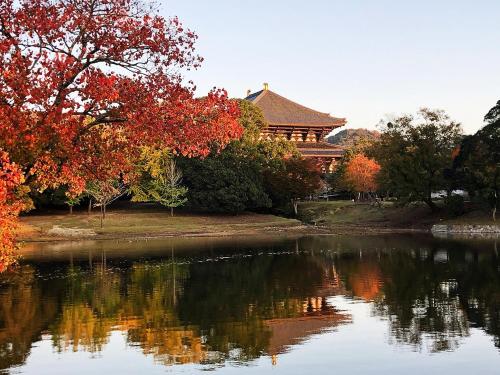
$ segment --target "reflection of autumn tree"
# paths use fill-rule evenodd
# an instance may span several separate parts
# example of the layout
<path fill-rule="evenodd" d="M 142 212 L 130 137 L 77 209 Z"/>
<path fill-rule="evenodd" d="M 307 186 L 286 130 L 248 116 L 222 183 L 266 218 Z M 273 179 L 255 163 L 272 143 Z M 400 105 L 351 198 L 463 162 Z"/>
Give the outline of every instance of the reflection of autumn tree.
<path fill-rule="evenodd" d="M 140 345 L 146 353 L 153 354 L 165 363 L 180 363 L 194 361 L 202 357 L 201 341 L 198 335 L 191 330 L 180 327 L 174 310 L 177 296 L 181 292 L 182 282 L 187 276 L 186 265 L 176 265 L 169 262 L 150 265 L 140 264 L 134 265 L 124 273 L 113 273 L 101 264 L 91 272 L 83 272 L 77 269 L 70 269 L 66 290 L 66 298 L 63 303 L 59 317 L 53 325 L 51 329 L 55 346 L 60 350 L 67 350 L 70 346 L 74 352 L 80 348 L 93 352 L 101 350 L 112 330 L 117 328 L 127 332 L 129 341 Z M 192 349 L 186 349 L 187 342 L 192 342 Z"/>
<path fill-rule="evenodd" d="M 121 301 L 120 288 L 120 279 L 119 275 L 107 272 L 103 265 L 89 273 L 76 269 L 70 269 L 66 287 L 66 298 L 62 304 L 59 316 L 51 327 L 52 338 L 55 346 L 60 351 L 72 347 L 72 351 L 76 351 L 81 347 L 91 352 L 100 351 L 107 340 L 112 327 L 116 324 L 116 318 L 120 310 Z"/>
<path fill-rule="evenodd" d="M 127 332 L 127 341 L 142 348 L 144 353 L 153 355 L 156 360 L 166 364 L 195 362 L 200 363 L 220 362 L 229 357 L 241 360 L 255 358 L 263 353 L 268 347 L 271 331 L 265 320 L 298 316 L 319 309 L 331 309 L 324 299 L 313 298 L 323 279 L 323 268 L 305 255 L 295 256 L 261 256 L 216 262 L 175 263 L 171 261 L 133 264 L 120 270 L 106 266 L 105 254 L 101 254 L 100 261 L 91 263 L 84 269 L 82 264 L 68 267 L 65 271 L 59 271 L 59 276 L 35 279 L 31 268 L 25 266 L 16 280 L 11 280 L 2 291 L 1 321 L 7 326 L 4 337 L 0 336 L 4 367 L 24 362 L 33 341 L 39 340 L 42 332 L 50 332 L 54 346 L 58 351 L 73 350 L 101 351 L 112 330 L 117 329 Z M 14 337 L 14 344 L 7 341 Z M 20 353 L 16 358 L 15 351 Z"/>
<path fill-rule="evenodd" d="M 157 360 L 165 364 L 200 362 L 204 360 L 206 353 L 197 329 L 190 326 L 183 326 L 179 321 L 176 311 L 176 304 L 183 291 L 183 283 L 189 275 L 188 264 L 176 264 L 174 261 L 152 265 L 137 264 L 132 267 L 127 284 L 127 299 L 123 307 L 123 316 L 128 318 L 122 320 L 121 324 L 128 332 L 128 341 L 140 345 L 146 354 L 153 354 Z"/>
<path fill-rule="evenodd" d="M 0 287 L 0 370 L 24 363 L 30 352 L 32 342 L 40 339 L 42 331 L 47 328 L 48 323 L 57 315 L 57 306 L 56 301 L 44 298 L 46 290 L 35 282 L 35 271 L 30 267 L 23 267 L 17 274 L 5 275 L 8 279 L 6 285 Z"/>
<path fill-rule="evenodd" d="M 40 340 L 43 333 L 51 337 L 55 348 L 60 351 L 75 350 L 100 351 L 106 344 L 112 330 L 123 332 L 129 344 L 154 357 L 155 361 L 166 364 L 193 363 L 218 363 L 227 360 L 246 361 L 266 354 L 278 354 L 313 333 L 348 321 L 350 317 L 337 311 L 329 302 L 328 296 L 341 294 L 373 301 L 374 313 L 388 320 L 394 341 L 421 347 L 428 344 L 433 351 L 454 348 L 462 337 L 468 335 L 470 326 L 479 327 L 495 338 L 495 344 L 500 347 L 500 278 L 498 257 L 492 252 L 473 253 L 469 248 L 441 243 L 437 249 L 426 243 L 415 249 L 398 242 L 397 251 L 386 243 L 374 250 L 374 239 L 365 242 L 340 244 L 332 251 L 324 251 L 325 243 L 293 243 L 292 252 L 239 256 L 215 251 L 211 261 L 204 258 L 176 259 L 175 265 L 170 258 L 154 261 L 124 262 L 110 264 L 101 253 L 98 261 L 86 264 L 82 261 L 73 266 L 21 266 L 17 273 L 2 274 L 0 278 L 0 370 L 23 363 L 28 356 L 32 343 Z"/>
<path fill-rule="evenodd" d="M 353 297 L 357 298 L 361 298 L 367 301 L 371 301 L 381 298 L 382 280 L 380 266 L 377 259 L 373 256 L 377 254 L 366 254 L 369 256 L 364 258 L 357 252 L 344 254 L 341 258 L 336 258 L 336 263 L 340 268 L 342 275 L 343 283 L 348 290 L 352 293 Z"/>

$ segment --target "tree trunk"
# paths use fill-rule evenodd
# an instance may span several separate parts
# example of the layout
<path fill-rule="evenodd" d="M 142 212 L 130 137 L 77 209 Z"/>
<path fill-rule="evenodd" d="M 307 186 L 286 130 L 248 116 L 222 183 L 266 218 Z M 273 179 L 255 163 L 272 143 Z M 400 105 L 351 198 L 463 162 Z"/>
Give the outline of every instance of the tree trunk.
<path fill-rule="evenodd" d="M 172 207 L 170 207 L 170 212 L 172 218 L 174 215 L 174 208 Z"/>
<path fill-rule="evenodd" d="M 92 206 L 92 200 L 93 199 L 89 198 L 88 213 L 89 216 L 91 214 Z"/>
<path fill-rule="evenodd" d="M 493 221 L 496 221 L 497 202 L 498 202 L 497 192 L 495 190 L 494 197 L 494 202 L 492 210 L 492 215 Z"/>
<path fill-rule="evenodd" d="M 105 219 L 106 215 L 106 204 L 101 205 L 103 206 L 103 219 Z"/>
<path fill-rule="evenodd" d="M 437 205 L 433 202 L 431 198 L 428 198 L 423 201 L 429 206 L 429 207 L 433 213 L 438 212 L 439 210 Z"/>
<path fill-rule="evenodd" d="M 69 214 L 72 215 L 73 211 L 73 207 L 71 204 L 69 207 Z"/>
<path fill-rule="evenodd" d="M 298 201 L 295 199 L 291 199 L 292 207 L 293 205 L 294 215 L 297 216 L 298 214 Z"/>
<path fill-rule="evenodd" d="M 103 228 L 103 222 L 104 216 L 103 205 L 100 205 L 100 227 Z"/>

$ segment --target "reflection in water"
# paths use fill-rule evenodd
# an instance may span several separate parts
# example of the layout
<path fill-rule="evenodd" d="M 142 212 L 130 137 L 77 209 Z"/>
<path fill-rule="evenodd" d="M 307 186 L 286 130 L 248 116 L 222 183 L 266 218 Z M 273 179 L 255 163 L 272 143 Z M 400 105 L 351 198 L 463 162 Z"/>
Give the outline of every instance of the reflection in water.
<path fill-rule="evenodd" d="M 156 362 L 166 365 L 194 363 L 210 366 L 226 363 L 244 364 L 267 354 L 276 365 L 279 355 L 314 335 L 353 323 L 350 313 L 335 307 L 332 296 L 343 296 L 371 306 L 372 314 L 389 322 L 392 343 L 435 352 L 456 349 L 475 326 L 493 337 L 495 346 L 500 347 L 500 278 L 498 254 L 488 242 L 471 244 L 410 237 L 368 237 L 362 238 L 311 237 L 295 240 L 271 239 L 232 243 L 225 240 L 201 240 L 194 242 L 173 240 L 131 244 L 121 243 L 95 248 L 50 252 L 46 249 L 29 253 L 24 264 L 15 272 L 0 277 L 0 370 L 26 363 L 34 342 L 51 339 L 54 350 L 60 353 L 85 351 L 97 354 L 106 346 L 113 331 L 124 332 L 127 344 L 153 356 Z M 128 245 L 130 252 L 122 257 Z"/>

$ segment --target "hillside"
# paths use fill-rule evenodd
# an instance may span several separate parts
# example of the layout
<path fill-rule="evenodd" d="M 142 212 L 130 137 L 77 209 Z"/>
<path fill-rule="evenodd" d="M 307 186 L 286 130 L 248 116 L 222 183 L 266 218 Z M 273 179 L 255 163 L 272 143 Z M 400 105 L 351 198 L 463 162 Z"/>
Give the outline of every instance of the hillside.
<path fill-rule="evenodd" d="M 340 146 L 348 147 L 358 143 L 362 140 L 374 140 L 379 138 L 380 134 L 378 131 L 365 129 L 363 128 L 359 128 L 357 129 L 345 129 L 336 134 L 331 136 L 327 138 L 328 143 L 334 144 Z"/>

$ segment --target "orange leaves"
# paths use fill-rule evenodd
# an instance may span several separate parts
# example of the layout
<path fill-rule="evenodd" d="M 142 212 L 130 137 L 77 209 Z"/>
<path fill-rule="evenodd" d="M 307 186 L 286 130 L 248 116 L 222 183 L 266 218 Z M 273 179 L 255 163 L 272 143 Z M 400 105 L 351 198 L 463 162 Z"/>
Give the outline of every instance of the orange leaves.
<path fill-rule="evenodd" d="M 183 86 L 179 68 L 196 68 L 202 60 L 194 51 L 195 33 L 185 29 L 177 18 L 167 19 L 145 12 L 137 2 L 128 0 L 79 0 L 72 2 L 40 0 L 26 0 L 16 8 L 10 0 L 0 7 L 3 23 L 2 28 L 9 32 L 0 34 L 0 108 L 0 146 L 8 150 L 13 158 L 23 166 L 40 189 L 67 184 L 74 190 L 82 184 L 81 180 L 108 178 L 109 173 L 125 173 L 132 165 L 140 147 L 147 145 L 167 147 L 179 154 L 190 156 L 207 155 L 213 147 L 223 147 L 232 139 L 240 136 L 242 131 L 237 121 L 237 107 L 222 90 L 214 90 L 202 98 L 194 98 L 194 86 Z"/>
<path fill-rule="evenodd" d="M 380 165 L 375 160 L 368 158 L 362 154 L 357 154 L 347 164 L 344 178 L 354 191 L 359 192 L 373 192 L 377 190 L 378 186 L 377 187 L 376 177 L 380 169 Z"/>
<path fill-rule="evenodd" d="M 175 153 L 190 156 L 205 156 L 214 148 L 223 148 L 231 139 L 240 137 L 242 130 L 237 121 L 238 107 L 223 90 L 213 90 L 204 98 L 194 98 L 194 85 L 186 86 L 182 84 L 181 70 L 199 67 L 202 60 L 195 52 L 196 34 L 184 28 L 177 18 L 168 19 L 146 12 L 138 1 L 126 0 L 76 0 L 71 2 L 59 0 L 24 0 L 15 6 L 12 0 L 0 1 L 0 145 L 27 175 L 31 187 L 42 190 L 66 184 L 70 195 L 79 194 L 89 180 L 106 179 L 120 175 L 126 180 L 142 147 L 150 145 L 169 148 Z"/>
<path fill-rule="evenodd" d="M 14 261 L 13 252 L 15 247 L 14 240 L 14 232 L 17 222 L 17 216 L 23 208 L 23 203 L 16 195 L 16 190 L 20 184 L 24 183 L 24 178 L 18 166 L 10 161 L 8 154 L 0 149 L 0 273 Z"/>

